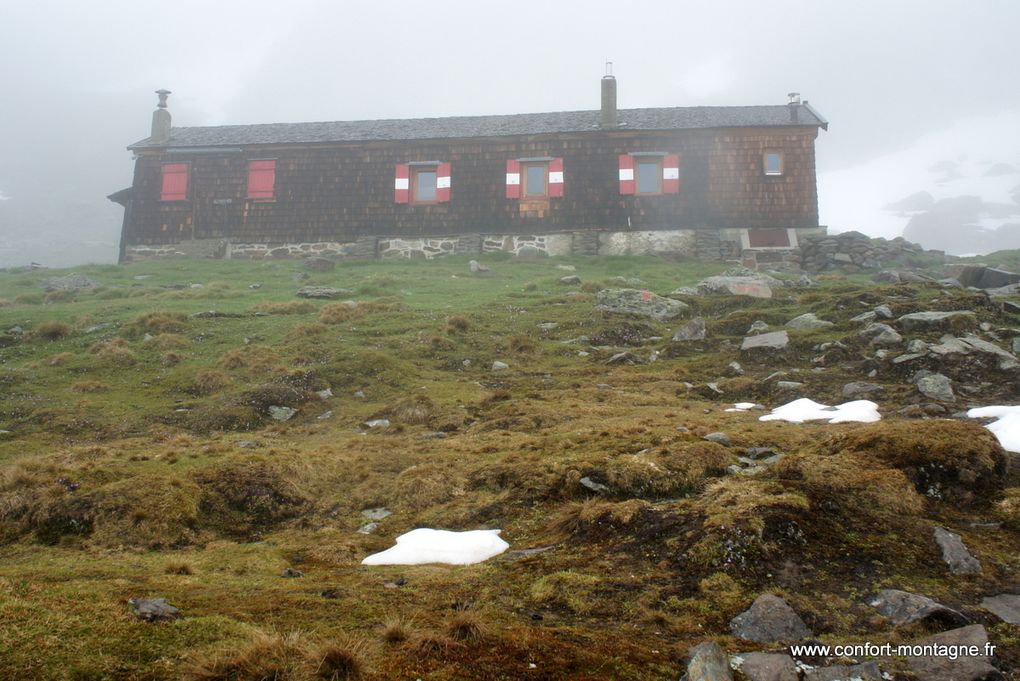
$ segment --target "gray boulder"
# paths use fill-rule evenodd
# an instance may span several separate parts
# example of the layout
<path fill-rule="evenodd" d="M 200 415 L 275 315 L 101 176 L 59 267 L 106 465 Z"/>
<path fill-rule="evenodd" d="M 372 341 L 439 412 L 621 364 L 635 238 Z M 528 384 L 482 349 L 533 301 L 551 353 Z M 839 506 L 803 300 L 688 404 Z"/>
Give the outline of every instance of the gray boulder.
<path fill-rule="evenodd" d="M 937 602 L 925 596 L 895 589 L 886 589 L 879 592 L 868 603 L 897 626 L 924 620 L 932 620 L 956 626 L 970 625 L 970 619 L 961 613 Z"/>
<path fill-rule="evenodd" d="M 907 663 L 918 679 L 925 681 L 987 681 L 1004 678 L 989 662 L 989 656 L 985 653 L 988 642 L 987 630 L 981 625 L 971 625 L 940 633 L 912 644 L 920 650 L 928 649 L 959 650 L 964 646 L 969 647 L 974 646 L 980 653 L 975 656 L 962 655 L 956 656 L 940 655 L 907 656 Z"/>
<path fill-rule="evenodd" d="M 953 574 L 976 574 L 981 572 L 982 568 L 980 562 L 969 552 L 960 535 L 937 526 L 934 530 L 934 538 L 941 551 L 943 559 Z"/>
<path fill-rule="evenodd" d="M 852 665 L 835 665 L 805 670 L 804 681 L 883 681 L 882 673 L 877 663 L 873 661 Z"/>
<path fill-rule="evenodd" d="M 805 313 L 787 322 L 785 326 L 789 328 L 800 329 L 814 329 L 827 328 L 835 325 L 833 322 L 822 320 L 813 313 Z"/>
<path fill-rule="evenodd" d="M 766 275 L 759 274 L 752 276 L 714 276 L 706 278 L 697 284 L 697 290 L 701 293 L 708 293 L 740 295 L 758 298 L 772 298 L 772 288 L 779 288 L 783 287 L 783 282 Z"/>
<path fill-rule="evenodd" d="M 738 655 L 731 659 L 731 664 L 737 666 L 744 676 L 750 681 L 798 681 L 799 677 L 797 666 L 791 656 L 781 653 L 767 653 L 756 652 Z"/>
<path fill-rule="evenodd" d="M 361 515 L 369 520 L 378 521 L 390 516 L 393 513 L 388 508 L 382 507 L 376 507 L 362 510 Z"/>
<path fill-rule="evenodd" d="M 1020 595 L 1014 594 L 1001 594 L 996 596 L 986 597 L 981 601 L 981 607 L 997 616 L 1003 621 L 1010 624 L 1020 624 Z"/>
<path fill-rule="evenodd" d="M 968 266 L 963 269 L 957 278 L 964 287 L 971 286 L 983 289 L 993 289 L 1014 284 L 1020 283 L 1020 274 L 990 267 L 978 266 Z"/>
<path fill-rule="evenodd" d="M 874 346 L 888 346 L 897 345 L 903 342 L 903 337 L 889 325 L 875 322 L 871 323 L 860 332 L 859 336 L 870 338 L 870 344 Z"/>
<path fill-rule="evenodd" d="M 722 432 L 714 432 L 706 435 L 701 439 L 726 446 L 731 446 L 731 441 L 728 435 Z"/>
<path fill-rule="evenodd" d="M 713 641 L 709 641 L 699 644 L 690 650 L 686 677 L 688 681 L 733 681 L 733 675 L 726 656 L 719 644 Z"/>
<path fill-rule="evenodd" d="M 951 402 L 955 401 L 955 395 L 952 389 L 952 381 L 947 377 L 939 373 L 932 373 L 928 371 L 919 371 L 915 376 L 913 381 L 920 393 L 931 399 L 944 402 Z"/>
<path fill-rule="evenodd" d="M 741 639 L 764 643 L 798 641 L 812 634 L 798 614 L 782 599 L 772 594 L 763 594 L 757 598 L 749 609 L 733 618 L 730 623 L 731 633 Z"/>
<path fill-rule="evenodd" d="M 301 298 L 312 299 L 336 299 L 349 296 L 353 294 L 351 290 L 340 288 L 312 286 L 308 286 L 302 288 L 297 291 L 296 295 Z"/>
<path fill-rule="evenodd" d="M 140 619 L 151 622 L 164 621 L 179 619 L 183 616 L 180 610 L 176 607 L 168 603 L 165 598 L 147 599 L 131 598 L 128 602 L 134 614 Z"/>
<path fill-rule="evenodd" d="M 647 317 L 660 321 L 665 321 L 675 319 L 683 315 L 689 308 L 687 304 L 680 301 L 662 297 L 648 291 L 633 289 L 604 289 L 597 294 L 597 300 L 596 309 L 611 314 L 619 314 L 642 317 Z"/>
<path fill-rule="evenodd" d="M 904 331 L 923 331 L 940 328 L 960 320 L 972 320 L 976 319 L 974 311 L 962 310 L 955 311 L 931 311 L 911 313 L 902 316 L 896 321 Z"/>
<path fill-rule="evenodd" d="M 856 381 L 845 384 L 842 389 L 842 397 L 853 400 L 858 399 L 881 392 L 885 390 L 884 386 L 872 383 Z"/>
<path fill-rule="evenodd" d="M 290 420 L 293 416 L 297 414 L 297 410 L 290 407 L 277 405 L 273 405 L 268 407 L 269 414 L 274 420 L 282 422 Z"/>
<path fill-rule="evenodd" d="M 577 285 L 581 283 L 580 277 L 576 275 L 569 275 L 560 278 L 558 283 L 565 285 Z"/>
<path fill-rule="evenodd" d="M 879 317 L 885 319 L 892 319 L 894 315 L 889 305 L 883 304 L 874 308 L 874 313 Z"/>
<path fill-rule="evenodd" d="M 779 331 L 750 336 L 744 338 L 741 345 L 741 351 L 747 351 L 764 349 L 765 350 L 781 350 L 786 348 L 789 343 L 789 339 L 787 331 Z"/>
<path fill-rule="evenodd" d="M 687 341 L 704 340 L 706 337 L 706 328 L 704 319 L 700 317 L 696 317 L 689 321 L 675 332 L 672 338 L 673 341 Z"/>
<path fill-rule="evenodd" d="M 767 332 L 770 328 L 768 324 L 762 320 L 755 320 L 748 329 L 747 334 L 750 335 L 755 334 L 759 334 Z"/>

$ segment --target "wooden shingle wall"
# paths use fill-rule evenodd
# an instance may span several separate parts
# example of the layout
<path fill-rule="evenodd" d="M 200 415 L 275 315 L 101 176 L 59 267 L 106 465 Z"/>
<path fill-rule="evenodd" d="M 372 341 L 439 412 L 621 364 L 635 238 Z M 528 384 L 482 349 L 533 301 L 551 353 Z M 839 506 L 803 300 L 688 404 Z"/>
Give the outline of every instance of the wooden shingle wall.
<path fill-rule="evenodd" d="M 542 233 L 573 230 L 634 230 L 712 227 L 817 227 L 814 151 L 815 127 L 800 128 L 655 132 L 616 131 L 527 137 L 324 145 L 299 147 L 269 146 L 233 150 L 171 153 L 144 152 L 136 162 L 133 199 L 125 240 L 129 245 L 170 243 L 193 238 L 225 238 L 244 242 L 351 241 L 366 235 L 418 237 L 428 235 Z M 619 195 L 618 154 L 646 151 L 681 154 L 681 189 L 679 194 L 647 197 Z M 504 197 L 506 159 L 547 156 L 564 158 L 565 197 L 528 203 Z M 436 160 L 452 163 L 452 201 L 436 205 L 396 204 L 393 199 L 394 166 L 399 163 Z M 248 160 L 276 158 L 276 198 L 270 202 L 245 198 Z M 180 202 L 161 202 L 159 195 L 162 162 L 190 162 L 189 200 Z M 765 148 L 784 150 L 786 174 L 777 178 L 763 175 L 761 154 Z"/>

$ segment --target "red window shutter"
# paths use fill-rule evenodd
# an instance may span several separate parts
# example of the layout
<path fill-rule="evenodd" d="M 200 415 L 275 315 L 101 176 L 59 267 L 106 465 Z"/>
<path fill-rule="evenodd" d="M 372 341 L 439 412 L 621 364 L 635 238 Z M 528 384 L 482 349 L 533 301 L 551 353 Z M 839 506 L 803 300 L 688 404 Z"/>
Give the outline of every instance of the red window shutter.
<path fill-rule="evenodd" d="M 515 160 L 507 160 L 506 165 L 506 198 L 513 199 L 519 199 L 521 190 L 521 171 L 519 161 Z"/>
<path fill-rule="evenodd" d="M 166 201 L 178 201 L 187 200 L 188 194 L 189 164 L 185 163 L 164 163 L 162 167 L 161 200 Z"/>
<path fill-rule="evenodd" d="M 562 197 L 564 192 L 564 185 L 563 162 L 563 158 L 554 158 L 550 160 L 548 168 L 548 193 L 549 197 Z"/>
<path fill-rule="evenodd" d="M 395 190 L 394 197 L 395 203 L 401 204 L 405 204 L 409 202 L 409 192 L 410 176 L 408 164 L 398 164 L 396 167 L 394 188 Z"/>
<path fill-rule="evenodd" d="M 636 190 L 634 168 L 634 160 L 632 156 L 628 154 L 621 154 L 619 157 L 619 186 L 621 195 L 634 195 Z"/>
<path fill-rule="evenodd" d="M 248 198 L 257 199 L 272 199 L 275 195 L 275 160 L 253 160 L 248 163 Z"/>
<path fill-rule="evenodd" d="M 436 188 L 436 202 L 446 202 L 450 201 L 451 195 L 451 163 L 440 163 L 437 169 Z"/>
<path fill-rule="evenodd" d="M 662 194 L 678 194 L 680 190 L 680 181 L 679 177 L 680 165 L 680 156 L 677 154 L 666 154 L 663 160 L 662 173 Z"/>

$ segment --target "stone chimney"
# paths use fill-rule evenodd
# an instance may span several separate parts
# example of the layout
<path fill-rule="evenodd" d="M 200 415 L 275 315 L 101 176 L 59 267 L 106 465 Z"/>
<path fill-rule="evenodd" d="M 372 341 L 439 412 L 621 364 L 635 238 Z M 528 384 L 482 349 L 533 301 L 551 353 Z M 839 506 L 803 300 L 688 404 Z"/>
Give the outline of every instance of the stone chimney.
<path fill-rule="evenodd" d="M 788 105 L 790 113 L 790 120 L 795 123 L 799 121 L 799 108 L 801 104 L 800 93 L 794 92 L 790 92 L 788 95 Z"/>
<path fill-rule="evenodd" d="M 162 89 L 155 91 L 159 98 L 158 107 L 153 113 L 150 139 L 152 143 L 161 144 L 169 142 L 171 131 L 171 115 L 167 109 L 167 98 L 171 93 L 169 90 Z"/>
<path fill-rule="evenodd" d="M 612 129 L 618 127 L 617 109 L 617 86 L 615 77 L 612 74 L 612 62 L 607 62 L 606 65 L 607 74 L 602 78 L 601 85 L 601 104 L 600 127 L 604 129 Z"/>

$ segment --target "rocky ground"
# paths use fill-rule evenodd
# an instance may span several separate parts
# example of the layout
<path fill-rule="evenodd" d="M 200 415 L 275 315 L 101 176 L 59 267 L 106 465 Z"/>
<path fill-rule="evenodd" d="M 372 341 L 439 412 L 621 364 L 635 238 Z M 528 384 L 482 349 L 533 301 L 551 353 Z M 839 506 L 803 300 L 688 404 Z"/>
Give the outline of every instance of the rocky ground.
<path fill-rule="evenodd" d="M 1020 678 L 1020 491 L 1014 458 L 969 408 L 1018 404 L 1020 321 L 1016 285 L 999 281 L 994 273 L 927 268 L 809 275 L 731 270 L 698 263 L 632 258 L 463 261 L 451 258 L 429 263 L 144 263 L 118 268 L 0 273 L 0 677 L 26 679 L 678 679 L 961 679 Z M 510 550 L 475 566 L 365 566 L 360 562 L 415 527 L 500 530 Z M 804 397 L 823 419 L 800 423 L 760 418 Z M 793 650 L 792 645 L 923 645 L 905 652 Z M 932 654 L 932 647 L 966 644 L 981 650 L 955 659 Z M 837 422 L 846 414 L 881 416 L 871 422 Z"/>

